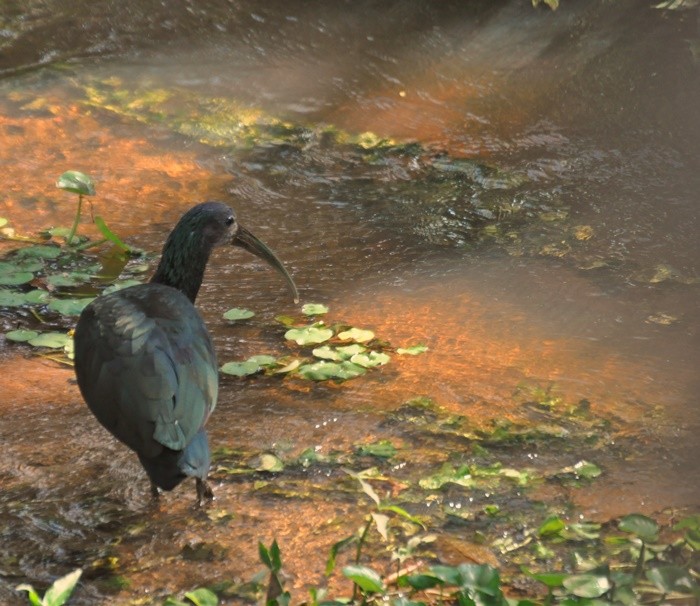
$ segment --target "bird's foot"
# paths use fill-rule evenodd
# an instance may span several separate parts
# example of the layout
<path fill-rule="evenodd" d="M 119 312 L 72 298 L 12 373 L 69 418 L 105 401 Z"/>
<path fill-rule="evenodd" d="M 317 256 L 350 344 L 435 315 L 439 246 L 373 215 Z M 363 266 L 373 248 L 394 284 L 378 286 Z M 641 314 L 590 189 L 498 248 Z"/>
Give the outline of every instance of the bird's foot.
<path fill-rule="evenodd" d="M 198 507 L 202 505 L 202 500 L 205 499 L 208 501 L 212 501 L 214 498 L 214 494 L 207 480 L 203 480 L 199 478 L 196 478 L 197 503 L 196 503 Z"/>

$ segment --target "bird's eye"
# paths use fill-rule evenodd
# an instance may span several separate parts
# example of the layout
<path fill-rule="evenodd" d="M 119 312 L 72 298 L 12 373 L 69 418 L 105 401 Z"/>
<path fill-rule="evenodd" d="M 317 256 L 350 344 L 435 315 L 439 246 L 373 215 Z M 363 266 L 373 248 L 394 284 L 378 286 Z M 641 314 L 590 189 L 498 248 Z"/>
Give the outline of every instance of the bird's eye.
<path fill-rule="evenodd" d="M 231 216 L 229 216 L 225 221 L 225 222 L 227 226 L 231 226 L 234 222 L 234 218 Z"/>

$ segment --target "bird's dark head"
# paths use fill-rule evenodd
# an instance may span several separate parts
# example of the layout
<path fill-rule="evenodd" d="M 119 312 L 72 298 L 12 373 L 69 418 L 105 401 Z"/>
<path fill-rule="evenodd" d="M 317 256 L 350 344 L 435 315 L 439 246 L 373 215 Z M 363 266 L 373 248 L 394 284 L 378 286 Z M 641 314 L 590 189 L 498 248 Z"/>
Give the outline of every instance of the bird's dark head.
<path fill-rule="evenodd" d="M 160 263 L 151 281 L 166 284 L 182 290 L 193 302 L 201 285 L 205 267 L 213 248 L 227 244 L 241 247 L 262 259 L 283 275 L 293 294 L 295 304 L 299 299 L 295 283 L 278 258 L 266 245 L 238 222 L 235 212 L 226 203 L 215 201 L 207 201 L 193 207 L 183 215 L 169 236 L 164 247 Z"/>

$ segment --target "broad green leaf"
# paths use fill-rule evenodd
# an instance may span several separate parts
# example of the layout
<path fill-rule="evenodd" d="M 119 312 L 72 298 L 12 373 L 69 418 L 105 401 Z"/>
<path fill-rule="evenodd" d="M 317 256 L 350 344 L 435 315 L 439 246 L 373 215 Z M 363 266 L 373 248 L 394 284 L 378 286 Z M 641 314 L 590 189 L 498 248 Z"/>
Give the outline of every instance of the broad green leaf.
<path fill-rule="evenodd" d="M 295 321 L 296 320 L 292 317 L 287 315 L 280 315 L 275 317 L 275 320 L 281 324 L 285 326 L 290 327 L 294 325 Z"/>
<path fill-rule="evenodd" d="M 282 567 L 281 557 L 281 553 L 276 539 L 273 539 L 269 552 L 274 572 L 275 571 L 280 571 Z"/>
<path fill-rule="evenodd" d="M 566 524 L 562 519 L 555 515 L 547 518 L 540 526 L 537 531 L 537 534 L 541 537 L 548 537 L 555 536 L 562 532 L 566 528 Z"/>
<path fill-rule="evenodd" d="M 688 570 L 677 566 L 668 565 L 650 569 L 646 571 L 646 577 L 660 590 L 664 593 L 676 592 L 688 594 L 694 593 L 700 597 L 700 588 Z"/>
<path fill-rule="evenodd" d="M 345 359 L 350 359 L 354 355 L 365 352 L 367 348 L 357 343 L 354 343 L 350 345 L 340 346 L 336 347 L 336 351 Z"/>
<path fill-rule="evenodd" d="M 268 548 L 260 541 L 258 545 L 259 556 L 261 561 L 268 569 L 272 570 L 273 567 Z"/>
<path fill-rule="evenodd" d="M 84 195 L 95 195 L 95 191 L 94 184 L 90 177 L 82 172 L 69 170 L 63 173 L 58 179 L 56 183 L 56 187 L 74 193 Z"/>
<path fill-rule="evenodd" d="M 302 313 L 308 316 L 318 315 L 322 315 L 328 313 L 329 309 L 326 305 L 313 303 L 309 303 L 302 306 Z"/>
<path fill-rule="evenodd" d="M 366 368 L 370 368 L 387 364 L 390 360 L 390 357 L 386 354 L 382 352 L 370 351 L 366 353 L 360 353 L 353 355 L 350 359 L 351 362 L 357 364 Z"/>
<path fill-rule="evenodd" d="M 24 342 L 37 337 L 40 333 L 36 331 L 32 330 L 18 329 L 9 332 L 5 334 L 6 339 L 17 342 Z"/>
<path fill-rule="evenodd" d="M 379 593 L 385 590 L 384 584 L 379 574 L 368 567 L 356 565 L 344 566 L 342 570 L 343 575 L 354 582 L 362 591 L 369 593 Z"/>
<path fill-rule="evenodd" d="M 17 258 L 11 261 L 0 261 L 0 275 L 10 273 L 23 272 L 35 272 L 40 270 L 45 266 L 41 259 L 31 258 Z"/>
<path fill-rule="evenodd" d="M 657 523 L 652 519 L 646 516 L 639 514 L 631 514 L 622 518 L 619 523 L 620 530 L 633 534 L 646 542 L 652 542 L 656 540 L 659 530 Z"/>
<path fill-rule="evenodd" d="M 249 358 L 247 362 L 253 362 L 263 367 L 270 366 L 276 364 L 277 360 L 275 357 L 268 355 L 260 354 L 262 355 L 256 355 Z"/>
<path fill-rule="evenodd" d="M 53 311 L 65 316 L 79 316 L 86 306 L 90 304 L 93 298 L 70 298 L 68 299 L 53 299 L 49 302 L 48 307 L 49 310 Z"/>
<path fill-rule="evenodd" d="M 61 248 L 57 246 L 43 245 L 35 245 L 22 248 L 16 252 L 16 256 L 22 258 L 55 259 L 61 255 Z"/>
<path fill-rule="evenodd" d="M 561 587 L 565 579 L 569 577 L 567 573 L 550 572 L 548 573 L 541 573 L 529 574 L 530 577 L 542 583 L 548 587 L 551 588 Z"/>
<path fill-rule="evenodd" d="M 570 592 L 578 597 L 587 598 L 598 598 L 610 590 L 612 586 L 610 579 L 606 576 L 591 574 L 571 575 L 562 581 L 562 585 Z"/>
<path fill-rule="evenodd" d="M 333 335 L 333 330 L 313 325 L 301 328 L 292 328 L 285 333 L 285 338 L 294 341 L 299 345 L 315 344 L 324 342 L 330 339 Z"/>
<path fill-rule="evenodd" d="M 298 371 L 301 376 L 307 379 L 318 381 L 333 379 L 346 380 L 360 376 L 366 372 L 364 368 L 346 361 L 340 363 L 322 361 L 311 364 L 306 364 L 299 367 Z"/>
<path fill-rule="evenodd" d="M 12 273 L 9 272 L 0 274 L 0 286 L 16 286 L 28 283 L 34 279 L 34 274 L 30 272 L 19 271 Z"/>
<path fill-rule="evenodd" d="M 338 336 L 341 340 L 352 340 L 359 343 L 362 343 L 370 341 L 375 337 L 374 333 L 370 330 L 361 329 L 357 328 L 350 328 L 350 329 L 339 333 Z"/>
<path fill-rule="evenodd" d="M 232 308 L 227 311 L 223 314 L 223 318 L 227 320 L 234 321 L 248 319 L 254 316 L 255 314 L 254 312 L 246 309 L 238 308 Z"/>
<path fill-rule="evenodd" d="M 185 594 L 185 598 L 189 600 L 196 606 L 217 606 L 219 602 L 217 595 L 207 588 L 199 588 Z"/>
<path fill-rule="evenodd" d="M 68 273 L 54 274 L 47 277 L 46 280 L 47 284 L 54 287 L 73 287 L 88 282 L 91 278 L 90 274 L 79 272 Z"/>
<path fill-rule="evenodd" d="M 409 586 L 417 590 L 423 590 L 432 588 L 443 582 L 441 579 L 435 576 L 427 574 L 417 574 L 415 575 L 409 575 L 405 577 Z"/>
<path fill-rule="evenodd" d="M 82 573 L 81 568 L 76 570 L 56 580 L 46 592 L 43 599 L 43 603 L 47 606 L 62 606 L 70 596 L 79 580 Z"/>
<path fill-rule="evenodd" d="M 29 344 L 35 347 L 44 347 L 54 349 L 64 348 L 70 339 L 70 337 L 66 333 L 52 332 L 40 333 L 38 336 L 28 340 Z"/>
<path fill-rule="evenodd" d="M 341 361 L 346 358 L 340 354 L 337 349 L 327 345 L 319 347 L 312 350 L 312 354 L 316 357 L 326 360 L 337 361 Z"/>
<path fill-rule="evenodd" d="M 397 348 L 396 353 L 400 355 L 418 355 L 427 351 L 428 351 L 428 347 L 424 345 L 416 345 L 403 348 Z"/>
<path fill-rule="evenodd" d="M 8 289 L 0 289 L 0 307 L 16 307 L 27 304 L 25 296 L 21 293 Z"/>
<path fill-rule="evenodd" d="M 220 367 L 220 371 L 225 374 L 241 377 L 255 374 L 261 370 L 260 364 L 254 361 L 246 361 L 244 362 L 230 362 L 226 363 Z"/>

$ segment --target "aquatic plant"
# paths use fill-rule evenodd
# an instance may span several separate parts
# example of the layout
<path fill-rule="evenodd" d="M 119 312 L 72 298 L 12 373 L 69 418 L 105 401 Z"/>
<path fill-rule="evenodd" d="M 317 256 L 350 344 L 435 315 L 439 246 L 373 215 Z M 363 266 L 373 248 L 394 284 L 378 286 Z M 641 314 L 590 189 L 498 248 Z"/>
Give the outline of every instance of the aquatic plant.
<path fill-rule="evenodd" d="M 104 238 L 95 240 L 78 233 L 84 197 L 96 194 L 91 177 L 78 171 L 67 171 L 58 178 L 56 186 L 60 189 L 77 194 L 76 212 L 71 227 L 50 227 L 33 236 L 19 235 L 7 218 L 0 219 L 0 238 L 21 244 L 0 259 L 0 306 L 17 311 L 18 325 L 4 334 L 8 341 L 28 344 L 44 352 L 51 350 L 48 356 L 60 362 L 68 362 L 72 355 L 72 340 L 66 329 L 101 289 L 115 289 L 138 282 L 138 278 L 148 267 L 142 264 L 132 264 L 124 276 L 120 277 L 128 262 L 143 253 L 126 245 L 108 228 L 102 217 L 94 216 L 93 222 Z M 99 256 L 89 252 L 107 243 L 112 245 L 111 250 L 101 251 Z"/>

